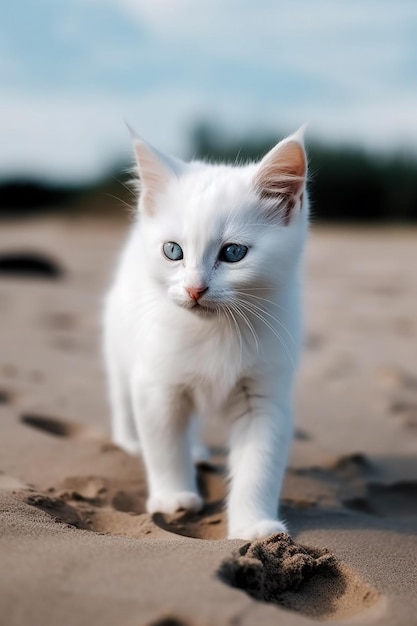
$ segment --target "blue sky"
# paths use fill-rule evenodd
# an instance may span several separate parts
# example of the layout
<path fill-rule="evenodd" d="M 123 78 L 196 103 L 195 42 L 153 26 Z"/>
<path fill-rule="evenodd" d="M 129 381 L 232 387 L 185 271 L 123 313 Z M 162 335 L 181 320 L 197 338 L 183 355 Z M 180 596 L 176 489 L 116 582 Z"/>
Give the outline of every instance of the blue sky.
<path fill-rule="evenodd" d="M 309 122 L 308 136 L 333 143 L 355 143 L 369 149 L 417 151 L 417 3 L 413 0 L 213 0 L 209 3 L 184 0 L 3 0 L 0 27 L 0 177 L 21 173 L 68 181 L 95 177 L 112 164 L 130 154 L 129 138 L 124 125 L 125 118 L 137 128 L 138 132 L 164 150 L 186 157 L 189 152 L 189 132 L 199 120 L 215 121 L 237 139 L 250 132 L 283 134 Z"/>

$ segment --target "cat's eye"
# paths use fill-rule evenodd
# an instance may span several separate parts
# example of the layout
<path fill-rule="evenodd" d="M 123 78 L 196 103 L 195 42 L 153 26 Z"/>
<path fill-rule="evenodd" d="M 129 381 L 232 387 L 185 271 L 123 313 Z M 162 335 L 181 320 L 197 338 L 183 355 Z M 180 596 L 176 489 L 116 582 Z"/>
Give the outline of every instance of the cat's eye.
<path fill-rule="evenodd" d="M 166 258 L 173 261 L 177 261 L 183 259 L 183 251 L 179 244 L 175 242 L 167 242 L 163 244 L 163 252 Z"/>
<path fill-rule="evenodd" d="M 246 255 L 248 251 L 248 247 L 240 244 L 231 243 L 225 245 L 220 251 L 219 256 L 219 260 L 229 263 L 235 263 L 241 261 Z"/>

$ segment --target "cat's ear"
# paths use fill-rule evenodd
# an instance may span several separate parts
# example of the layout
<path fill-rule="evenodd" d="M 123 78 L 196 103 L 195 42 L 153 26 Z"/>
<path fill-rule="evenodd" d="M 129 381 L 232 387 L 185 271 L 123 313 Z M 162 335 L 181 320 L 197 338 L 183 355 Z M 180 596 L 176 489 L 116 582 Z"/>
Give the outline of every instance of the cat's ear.
<path fill-rule="evenodd" d="M 141 138 L 128 126 L 130 132 L 132 136 L 139 178 L 140 197 L 139 208 L 151 215 L 156 211 L 156 198 L 158 194 L 164 191 L 172 178 L 180 175 L 184 164 L 180 161 L 162 153 Z"/>
<path fill-rule="evenodd" d="M 307 159 L 304 144 L 304 127 L 301 127 L 297 132 L 286 138 L 271 149 L 261 161 L 258 166 L 254 181 L 255 188 L 261 198 L 268 200 L 269 209 L 285 224 L 289 224 L 292 218 L 302 207 L 307 175 Z"/>

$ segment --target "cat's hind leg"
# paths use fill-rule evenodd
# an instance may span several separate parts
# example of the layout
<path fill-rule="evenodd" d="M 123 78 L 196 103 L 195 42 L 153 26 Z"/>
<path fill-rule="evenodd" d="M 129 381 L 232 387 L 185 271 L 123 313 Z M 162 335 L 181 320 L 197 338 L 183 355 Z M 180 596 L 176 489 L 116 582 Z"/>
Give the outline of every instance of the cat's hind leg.
<path fill-rule="evenodd" d="M 108 382 L 111 411 L 111 425 L 112 439 L 114 443 L 131 455 L 140 456 L 141 449 L 138 432 L 134 421 L 133 410 L 127 378 L 123 376 L 122 369 L 114 358 L 111 358 L 109 354 L 106 359 L 106 363 Z"/>
<path fill-rule="evenodd" d="M 207 446 L 202 442 L 201 435 L 201 418 L 197 415 L 193 415 L 190 420 L 189 431 L 189 435 L 191 447 L 191 453 L 193 461 L 196 464 L 208 462 L 210 458 L 210 452 Z"/>

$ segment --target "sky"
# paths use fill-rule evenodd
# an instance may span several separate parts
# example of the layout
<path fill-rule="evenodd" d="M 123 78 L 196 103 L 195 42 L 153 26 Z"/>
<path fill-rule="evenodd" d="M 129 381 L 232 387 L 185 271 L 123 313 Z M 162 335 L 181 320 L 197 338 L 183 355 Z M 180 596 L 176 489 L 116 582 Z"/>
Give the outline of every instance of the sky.
<path fill-rule="evenodd" d="M 368 150 L 417 152 L 417 2 L 413 0 L 231 0 L 51 0 L 2 0 L 0 27 L 0 178 L 23 176 L 68 182 L 89 181 L 131 156 L 131 143 L 124 121 L 134 126 L 138 133 L 159 148 L 181 157 L 190 157 L 190 132 L 201 121 L 213 122 L 235 139 L 267 133 L 278 139 L 307 122 L 307 141 L 317 139 L 329 143 L 355 144 Z"/>

